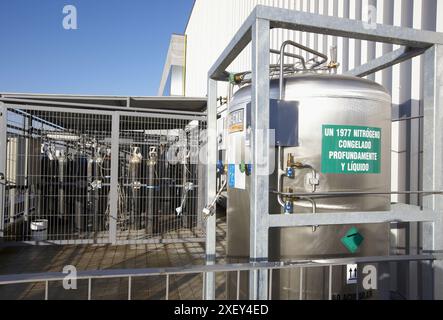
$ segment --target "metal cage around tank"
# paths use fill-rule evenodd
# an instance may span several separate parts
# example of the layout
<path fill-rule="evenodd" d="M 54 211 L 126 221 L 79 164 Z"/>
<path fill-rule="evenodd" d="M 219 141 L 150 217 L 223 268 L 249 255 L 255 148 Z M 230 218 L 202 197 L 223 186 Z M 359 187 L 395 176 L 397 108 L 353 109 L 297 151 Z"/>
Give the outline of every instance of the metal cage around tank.
<path fill-rule="evenodd" d="M 230 74 L 226 70 L 241 52 L 251 43 L 252 54 L 251 87 L 251 157 L 252 164 L 250 194 L 250 256 L 251 262 L 268 260 L 269 228 L 357 224 L 408 222 L 421 222 L 422 236 L 421 254 L 431 254 L 437 258 L 431 263 L 425 262 L 421 264 L 421 297 L 427 299 L 432 298 L 443 299 L 443 261 L 440 256 L 443 249 L 443 222 L 442 218 L 443 197 L 442 193 L 443 181 L 442 177 L 443 167 L 442 151 L 443 133 L 441 129 L 443 94 L 443 34 L 406 28 L 378 24 L 370 28 L 363 22 L 258 5 L 254 9 L 209 71 L 208 76 L 208 127 L 215 127 L 217 110 L 217 81 L 229 81 Z M 423 135 L 427 140 L 424 146 L 423 176 L 423 186 L 427 190 L 416 192 L 422 196 L 422 206 L 416 206 L 399 204 L 393 205 L 390 211 L 353 212 L 337 212 L 319 215 L 313 214 L 293 215 L 271 214 L 267 195 L 270 193 L 268 170 L 254 165 L 262 159 L 269 159 L 270 142 L 267 136 L 255 132 L 267 132 L 270 127 L 270 84 L 269 80 L 270 68 L 270 30 L 274 28 L 278 28 L 348 38 L 394 44 L 402 47 L 347 72 L 350 75 L 363 77 L 424 53 L 424 104 Z M 269 278 L 267 273 L 256 270 L 249 273 L 249 299 L 267 299 Z M 206 245 L 207 265 L 215 264 L 215 216 L 208 218 L 206 235 L 207 239 Z M 207 167 L 207 202 L 210 203 L 216 194 L 216 165 Z M 205 279 L 205 299 L 215 299 L 215 274 L 208 273 Z M 217 159 L 216 134 L 209 135 L 208 162 L 215 164 Z M 396 190 L 388 193 L 405 193 L 409 191 Z M 334 196 L 352 196 L 352 194 L 341 193 Z"/>
<path fill-rule="evenodd" d="M 2 175 L 0 213 L 0 231 L 3 244 L 27 243 L 38 244 L 79 244 L 98 243 L 127 244 L 190 241 L 204 241 L 204 221 L 201 216 L 201 200 L 203 171 L 199 156 L 205 139 L 206 117 L 204 110 L 205 100 L 199 99 L 190 104 L 200 107 L 195 110 L 183 109 L 183 105 L 190 105 L 189 101 L 169 100 L 169 108 L 151 109 L 156 106 L 155 101 L 144 101 L 150 108 L 130 107 L 131 98 L 123 99 L 124 106 L 111 106 L 112 100 L 92 101 L 86 107 L 82 98 L 65 97 L 54 100 L 51 96 L 37 98 L 4 94 L 1 98 L 1 137 L 0 166 Z M 158 97 L 158 105 L 168 103 Z M 139 98 L 132 103 L 144 105 Z"/>

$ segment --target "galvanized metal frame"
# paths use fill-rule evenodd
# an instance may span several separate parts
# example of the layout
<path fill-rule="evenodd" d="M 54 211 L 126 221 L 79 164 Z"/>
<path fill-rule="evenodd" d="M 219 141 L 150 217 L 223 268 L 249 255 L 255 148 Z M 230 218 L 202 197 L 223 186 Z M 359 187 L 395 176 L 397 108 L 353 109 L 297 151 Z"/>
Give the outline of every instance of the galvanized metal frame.
<path fill-rule="evenodd" d="M 215 81 L 228 81 L 229 74 L 226 70 L 247 45 L 252 41 L 252 98 L 251 105 L 252 133 L 269 128 L 269 73 L 270 29 L 278 28 L 401 45 L 406 46 L 347 73 L 352 75 L 365 76 L 425 53 L 425 95 L 424 100 L 425 120 L 425 136 L 429 141 L 425 144 L 423 172 L 424 177 L 423 186 L 433 190 L 440 190 L 443 186 L 443 106 L 443 34 L 434 32 L 377 24 L 375 28 L 367 28 L 364 22 L 258 5 L 243 24 L 207 74 L 209 80 L 208 93 L 208 123 L 216 124 L 216 88 Z M 412 206 L 394 206 L 391 211 L 374 214 L 365 212 L 294 216 L 270 215 L 268 211 L 268 176 L 262 176 L 255 165 L 251 175 L 250 240 L 251 261 L 267 261 L 268 233 L 270 227 L 286 227 L 349 223 L 368 223 L 406 221 L 423 221 L 423 249 L 430 253 L 443 251 L 443 196 L 434 194 L 428 197 L 424 203 L 425 210 Z M 433 279 L 433 287 L 425 288 L 432 298 L 443 299 L 443 260 L 438 260 L 424 268 L 423 278 L 427 284 Z M 250 299 L 265 298 L 268 292 L 266 276 L 252 272 L 250 284 Z M 253 164 L 270 154 L 263 135 L 253 134 L 252 154 Z M 215 244 L 215 235 L 212 224 L 207 230 L 207 248 L 213 248 Z M 216 185 L 216 179 L 212 169 L 208 167 L 208 185 Z M 208 198 L 215 196 L 212 190 L 208 192 Z M 216 144 L 216 140 L 213 136 L 209 144 Z M 205 290 L 214 290 L 211 286 Z"/>
<path fill-rule="evenodd" d="M 1 150 L 6 150 L 7 146 L 7 109 L 4 103 L 0 101 L 0 146 Z M 4 223 L 4 218 L 3 211 L 5 198 L 4 195 L 4 189 L 3 185 L 6 181 L 6 176 L 4 176 L 3 179 L 0 179 L 0 237 L 3 237 Z M 0 173 L 6 173 L 6 153 L 2 152 L 0 155 Z"/>
<path fill-rule="evenodd" d="M 209 78 L 208 83 L 208 93 L 207 116 L 207 141 L 206 145 L 207 151 L 206 164 L 206 176 L 205 180 L 206 184 L 206 204 L 211 203 L 216 195 L 216 172 L 217 150 L 217 83 Z M 215 214 L 206 218 L 206 245 L 205 249 L 206 257 L 206 264 L 211 265 L 215 264 L 216 256 L 216 243 L 215 239 L 216 235 L 216 217 Z M 215 279 L 215 273 L 209 271 L 204 278 L 204 297 L 208 300 L 215 300 L 215 290 L 216 286 Z"/>
<path fill-rule="evenodd" d="M 115 244 L 117 240 L 117 230 L 118 208 L 118 180 L 119 176 L 118 167 L 119 157 L 115 156 L 111 158 L 111 181 L 110 192 L 109 196 L 110 200 L 109 225 L 109 243 Z M 119 140 L 120 114 L 118 113 L 112 114 L 111 148 L 111 152 L 114 156 L 119 154 Z"/>
<path fill-rule="evenodd" d="M 424 136 L 426 140 L 424 144 L 423 169 L 423 186 L 433 188 L 443 188 L 443 75 L 443 45 L 440 43 L 427 50 L 424 57 L 424 78 L 423 83 L 425 84 L 423 100 L 424 120 Z M 424 252 L 443 252 L 443 217 L 440 213 L 433 222 L 423 223 L 422 234 L 422 246 Z M 432 267 L 429 264 L 424 270 L 424 277 L 432 279 L 433 287 L 427 288 L 423 288 L 428 292 L 433 294 L 436 299 L 443 299 L 443 260 L 436 260 Z M 437 211 L 441 213 L 443 209 L 443 196 L 434 196 L 423 199 L 423 206 Z"/>

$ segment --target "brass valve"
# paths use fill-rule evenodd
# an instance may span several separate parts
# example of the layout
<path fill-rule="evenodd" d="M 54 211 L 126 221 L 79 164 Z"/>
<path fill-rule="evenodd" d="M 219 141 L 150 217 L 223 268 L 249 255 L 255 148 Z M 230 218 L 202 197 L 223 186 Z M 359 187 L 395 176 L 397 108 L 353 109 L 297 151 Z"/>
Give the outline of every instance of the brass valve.
<path fill-rule="evenodd" d="M 326 66 L 330 69 L 337 69 L 340 65 L 340 63 L 333 61 L 332 61 Z"/>
<path fill-rule="evenodd" d="M 243 81 L 244 75 L 243 73 L 231 73 L 229 76 L 229 82 L 232 84 L 239 84 Z"/>
<path fill-rule="evenodd" d="M 290 153 L 289 155 L 288 153 L 287 167 L 293 167 L 295 163 L 295 159 L 294 155 Z"/>
<path fill-rule="evenodd" d="M 301 169 L 306 168 L 306 165 L 299 161 L 295 161 L 295 159 L 294 155 L 290 153 L 291 154 L 288 154 L 287 166 L 288 168 Z"/>

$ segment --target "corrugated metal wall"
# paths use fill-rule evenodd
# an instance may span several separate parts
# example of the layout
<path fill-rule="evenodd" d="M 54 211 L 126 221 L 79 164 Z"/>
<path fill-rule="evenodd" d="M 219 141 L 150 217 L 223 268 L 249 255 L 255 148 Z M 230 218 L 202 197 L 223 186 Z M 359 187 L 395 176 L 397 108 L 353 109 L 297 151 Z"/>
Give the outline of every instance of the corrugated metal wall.
<path fill-rule="evenodd" d="M 379 23 L 443 32 L 443 0 L 196 0 L 186 31 L 187 39 L 186 96 L 206 96 L 207 72 L 252 10 L 258 4 L 280 7 L 332 16 L 368 21 L 375 20 Z M 336 44 L 338 49 L 339 73 L 346 71 L 397 48 L 392 45 L 276 29 L 271 31 L 271 47 L 278 48 L 285 39 L 290 39 L 312 47 L 327 54 L 330 46 Z M 418 174 L 420 165 L 421 142 L 418 137 L 420 120 L 393 122 L 392 171 L 392 190 L 416 190 L 421 187 Z M 407 117 L 420 115 L 420 104 L 423 89 L 421 77 L 422 58 L 418 57 L 412 60 L 383 71 L 369 77 L 385 86 L 393 95 L 393 118 Z M 250 69 L 250 45 L 230 67 L 229 71 L 242 71 Z M 416 197 L 393 196 L 393 201 L 416 203 Z M 219 94 L 225 96 L 225 87 L 220 83 Z M 270 60 L 274 64 L 277 60 L 277 55 Z"/>

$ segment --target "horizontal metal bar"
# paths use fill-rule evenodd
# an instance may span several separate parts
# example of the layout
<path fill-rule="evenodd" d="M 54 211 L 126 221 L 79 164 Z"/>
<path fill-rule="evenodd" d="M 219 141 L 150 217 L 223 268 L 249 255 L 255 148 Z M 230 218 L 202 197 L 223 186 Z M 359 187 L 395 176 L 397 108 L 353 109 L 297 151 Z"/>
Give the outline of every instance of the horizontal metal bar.
<path fill-rule="evenodd" d="M 323 34 L 342 37 L 401 45 L 419 48 L 424 48 L 436 44 L 443 44 L 443 34 L 429 31 L 379 24 L 369 25 L 365 21 L 360 21 L 316 14 L 308 13 L 292 10 L 273 7 L 258 5 L 255 11 L 256 18 L 260 18 L 270 20 L 272 28 L 278 28 Z"/>
<path fill-rule="evenodd" d="M 390 120 L 393 122 L 410 121 L 408 120 L 422 119 L 425 117 L 423 116 L 415 116 L 411 117 L 407 117 L 394 119 Z"/>
<path fill-rule="evenodd" d="M 81 108 L 67 107 L 59 107 L 51 106 L 48 110 L 48 106 L 40 106 L 29 104 L 5 103 L 5 106 L 10 109 L 25 110 L 47 111 L 56 112 L 67 112 L 83 114 L 100 115 L 111 115 L 117 112 L 123 116 L 141 117 L 166 119 L 194 120 L 207 121 L 206 113 L 196 113 L 192 115 L 177 114 L 157 113 L 153 113 L 152 109 L 149 109 L 149 111 L 144 111 L 140 109 L 137 109 L 131 112 L 127 112 L 128 108 L 124 108 L 125 111 L 121 111 L 118 109 L 111 111 L 103 109 L 99 109 L 93 110 Z M 50 123 L 42 119 L 46 123 Z"/>
<path fill-rule="evenodd" d="M 336 258 L 330 259 L 302 260 L 286 262 L 267 262 L 253 263 L 231 264 L 225 264 L 203 265 L 184 267 L 155 268 L 139 269 L 111 269 L 84 271 L 77 272 L 77 280 L 85 279 L 138 277 L 175 275 L 180 274 L 197 274 L 211 272 L 234 272 L 239 271 L 287 269 L 305 267 L 313 267 L 338 266 L 352 263 L 359 264 L 367 263 L 390 262 L 425 261 L 432 261 L 438 258 L 433 255 L 429 254 L 427 255 L 404 255 L 386 256 L 364 257 Z M 66 278 L 66 274 L 59 272 L 48 272 L 46 273 L 24 274 L 0 275 L 0 285 L 49 281 L 60 281 Z"/>
<path fill-rule="evenodd" d="M 273 214 L 269 215 L 269 227 L 297 227 L 312 226 L 333 225 L 356 224 L 370 224 L 381 223 L 404 222 L 430 222 L 438 220 L 441 216 L 441 212 L 437 212 L 427 209 L 421 210 L 420 207 L 401 204 L 392 205 L 392 211 L 387 211 L 343 212 L 307 214 L 293 214 L 289 215 L 281 214 Z"/>
<path fill-rule="evenodd" d="M 240 53 L 251 41 L 251 29 L 257 18 L 265 19 L 270 21 L 271 28 L 280 28 L 343 37 L 402 45 L 412 48 L 417 48 L 426 49 L 435 44 L 443 44 L 443 34 L 441 33 L 387 25 L 378 24 L 368 27 L 367 23 L 360 21 L 302 12 L 292 10 L 273 7 L 257 5 L 211 68 L 208 74 L 211 79 L 222 81 L 228 81 L 228 76 L 226 69 L 235 59 Z M 407 54 L 416 55 L 420 54 L 420 51 L 411 51 Z M 404 59 L 409 59 L 405 55 Z"/>
<path fill-rule="evenodd" d="M 427 50 L 422 48 L 417 49 L 406 47 L 401 48 L 386 54 L 363 65 L 359 66 L 354 69 L 344 73 L 346 75 L 361 77 L 364 77 L 402 62 L 413 58 L 423 53 Z"/>
<path fill-rule="evenodd" d="M 211 68 L 208 73 L 209 78 L 216 80 L 223 81 L 227 81 L 229 74 L 227 74 L 226 70 L 228 67 L 248 44 L 251 42 L 252 37 L 251 32 L 252 26 L 255 22 L 256 18 L 256 9 L 254 9 L 227 46 Z"/>
<path fill-rule="evenodd" d="M 416 194 L 421 195 L 442 195 L 443 191 L 439 190 L 423 191 L 401 191 L 379 192 L 364 191 L 358 192 L 360 191 L 354 192 L 325 192 L 307 193 L 291 192 L 293 193 L 283 192 L 279 192 L 275 190 L 271 190 L 271 193 L 278 194 L 283 196 L 302 197 L 308 198 L 331 197 L 353 196 L 374 195 L 412 195 Z"/>
<path fill-rule="evenodd" d="M 16 247 L 33 245 L 34 246 L 64 245 L 75 245 L 98 244 L 110 244 L 108 237 L 103 239 L 95 239 L 61 240 L 32 241 L 6 241 L 0 242 L 0 248 L 9 247 Z M 200 243 L 205 242 L 205 238 L 201 237 L 191 238 L 185 237 L 187 238 L 161 238 L 157 239 L 155 238 L 145 239 L 123 240 L 117 240 L 115 245 L 124 245 L 147 244 L 158 244 L 181 243 Z"/>
<path fill-rule="evenodd" d="M 118 111 L 120 115 L 124 116 L 141 117 L 157 118 L 166 119 L 192 120 L 195 120 L 206 121 L 207 117 L 206 112 L 198 113 L 181 114 L 171 113 L 154 113 L 156 112 L 150 109 L 145 111 L 138 109 L 137 110 L 131 111 L 130 112 L 126 111 Z M 126 110 L 128 109 L 127 107 Z"/>
<path fill-rule="evenodd" d="M 54 106 L 58 106 L 65 107 L 63 111 L 71 110 L 72 107 L 83 109 L 91 109 L 107 111 L 142 112 L 146 111 L 152 113 L 170 114 L 185 115 L 191 115 L 200 116 L 205 114 L 205 112 L 181 111 L 177 110 L 165 109 L 144 109 L 140 108 L 120 107 L 103 105 L 89 104 L 79 103 L 61 102 L 59 101 L 23 99 L 0 97 L 0 101 L 7 103 L 12 103 L 28 105 L 45 105 L 48 111 L 55 110 Z"/>
<path fill-rule="evenodd" d="M 198 237 L 194 238 L 171 238 L 151 239 L 129 240 L 117 240 L 116 243 L 118 245 L 139 244 L 159 244 L 180 243 L 196 243 L 205 242 L 206 239 L 202 237 Z"/>
<path fill-rule="evenodd" d="M 29 245 L 36 246 L 63 245 L 74 245 L 97 244 L 109 244 L 109 239 L 79 239 L 77 240 L 56 240 L 34 241 L 11 241 L 3 240 L 0 244 L 0 248 L 10 247 L 14 247 L 29 246 Z"/>
<path fill-rule="evenodd" d="M 95 110 L 83 108 L 65 107 L 60 107 L 54 106 L 49 108 L 45 105 L 46 106 L 35 105 L 30 103 L 22 104 L 16 101 L 4 101 L 5 105 L 8 109 L 27 110 L 45 111 L 58 112 L 69 112 L 86 114 L 93 115 L 111 115 L 116 111 L 98 109 L 100 110 Z M 44 122 L 49 124 L 50 122 L 43 120 Z"/>

